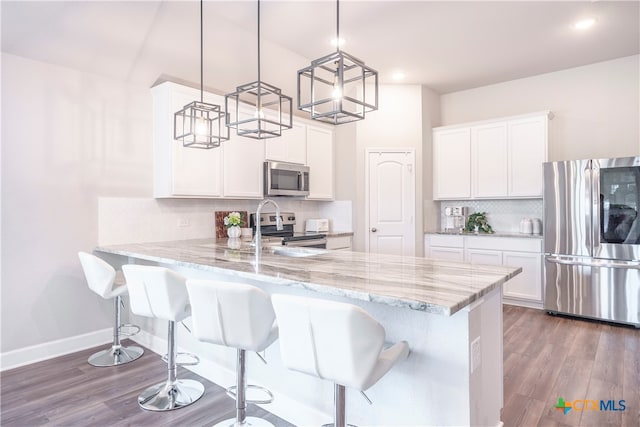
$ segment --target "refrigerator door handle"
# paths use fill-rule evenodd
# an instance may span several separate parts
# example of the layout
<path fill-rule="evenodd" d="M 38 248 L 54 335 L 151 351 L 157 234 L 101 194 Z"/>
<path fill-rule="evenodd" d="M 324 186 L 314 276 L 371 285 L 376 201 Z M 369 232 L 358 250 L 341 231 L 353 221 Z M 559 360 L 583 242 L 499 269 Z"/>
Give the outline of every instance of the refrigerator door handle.
<path fill-rule="evenodd" d="M 593 267 L 611 268 L 632 269 L 640 270 L 640 261 L 632 261 L 610 260 L 599 259 L 558 255 L 546 255 L 545 258 L 549 262 L 557 264 Z"/>

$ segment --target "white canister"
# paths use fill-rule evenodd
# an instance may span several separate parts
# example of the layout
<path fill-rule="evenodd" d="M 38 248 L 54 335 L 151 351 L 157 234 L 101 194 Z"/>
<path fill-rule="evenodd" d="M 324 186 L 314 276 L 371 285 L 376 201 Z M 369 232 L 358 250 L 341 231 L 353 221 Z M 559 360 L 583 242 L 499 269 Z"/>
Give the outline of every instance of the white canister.
<path fill-rule="evenodd" d="M 532 234 L 533 232 L 533 224 L 531 219 L 529 218 L 523 218 L 520 223 L 520 233 L 525 234 Z"/>
<path fill-rule="evenodd" d="M 533 234 L 540 235 L 542 234 L 542 224 L 541 219 L 537 218 L 533 218 L 532 221 L 532 230 Z"/>

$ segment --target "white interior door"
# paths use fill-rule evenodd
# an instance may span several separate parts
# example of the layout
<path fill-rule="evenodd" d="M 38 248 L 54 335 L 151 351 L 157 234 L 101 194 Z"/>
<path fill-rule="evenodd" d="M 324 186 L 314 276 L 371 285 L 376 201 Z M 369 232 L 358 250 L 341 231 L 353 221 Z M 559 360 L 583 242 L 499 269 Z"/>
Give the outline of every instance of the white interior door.
<path fill-rule="evenodd" d="M 415 256 L 415 151 L 368 151 L 368 208 L 367 247 L 369 252 L 410 256 Z"/>

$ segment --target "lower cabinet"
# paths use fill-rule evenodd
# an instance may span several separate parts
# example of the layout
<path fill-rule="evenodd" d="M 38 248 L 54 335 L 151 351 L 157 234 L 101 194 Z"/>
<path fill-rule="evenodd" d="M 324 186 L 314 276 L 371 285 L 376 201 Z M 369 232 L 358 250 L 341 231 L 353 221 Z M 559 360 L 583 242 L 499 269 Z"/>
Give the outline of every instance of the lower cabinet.
<path fill-rule="evenodd" d="M 427 257 L 443 260 L 463 261 L 475 264 L 498 265 L 521 267 L 523 271 L 506 283 L 503 288 L 504 303 L 537 308 L 542 308 L 542 240 L 531 238 L 476 236 L 425 234 L 425 253 Z"/>
<path fill-rule="evenodd" d="M 352 236 L 327 236 L 326 249 L 331 250 L 352 250 Z"/>

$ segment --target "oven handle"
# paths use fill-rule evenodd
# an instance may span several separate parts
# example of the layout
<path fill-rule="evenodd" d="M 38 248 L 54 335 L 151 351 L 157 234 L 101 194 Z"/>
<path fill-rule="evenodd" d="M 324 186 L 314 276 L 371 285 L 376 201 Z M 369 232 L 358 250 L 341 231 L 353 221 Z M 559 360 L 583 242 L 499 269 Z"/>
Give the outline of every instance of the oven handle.
<path fill-rule="evenodd" d="M 609 268 L 634 269 L 640 270 L 640 261 L 603 260 L 599 259 L 588 258 L 568 256 L 552 255 L 548 255 L 544 257 L 549 262 L 557 264 L 594 267 Z"/>
<path fill-rule="evenodd" d="M 320 239 L 311 239 L 299 240 L 283 241 L 283 245 L 287 246 L 296 247 L 309 247 L 311 246 L 321 248 L 326 248 L 327 238 L 322 238 Z"/>

